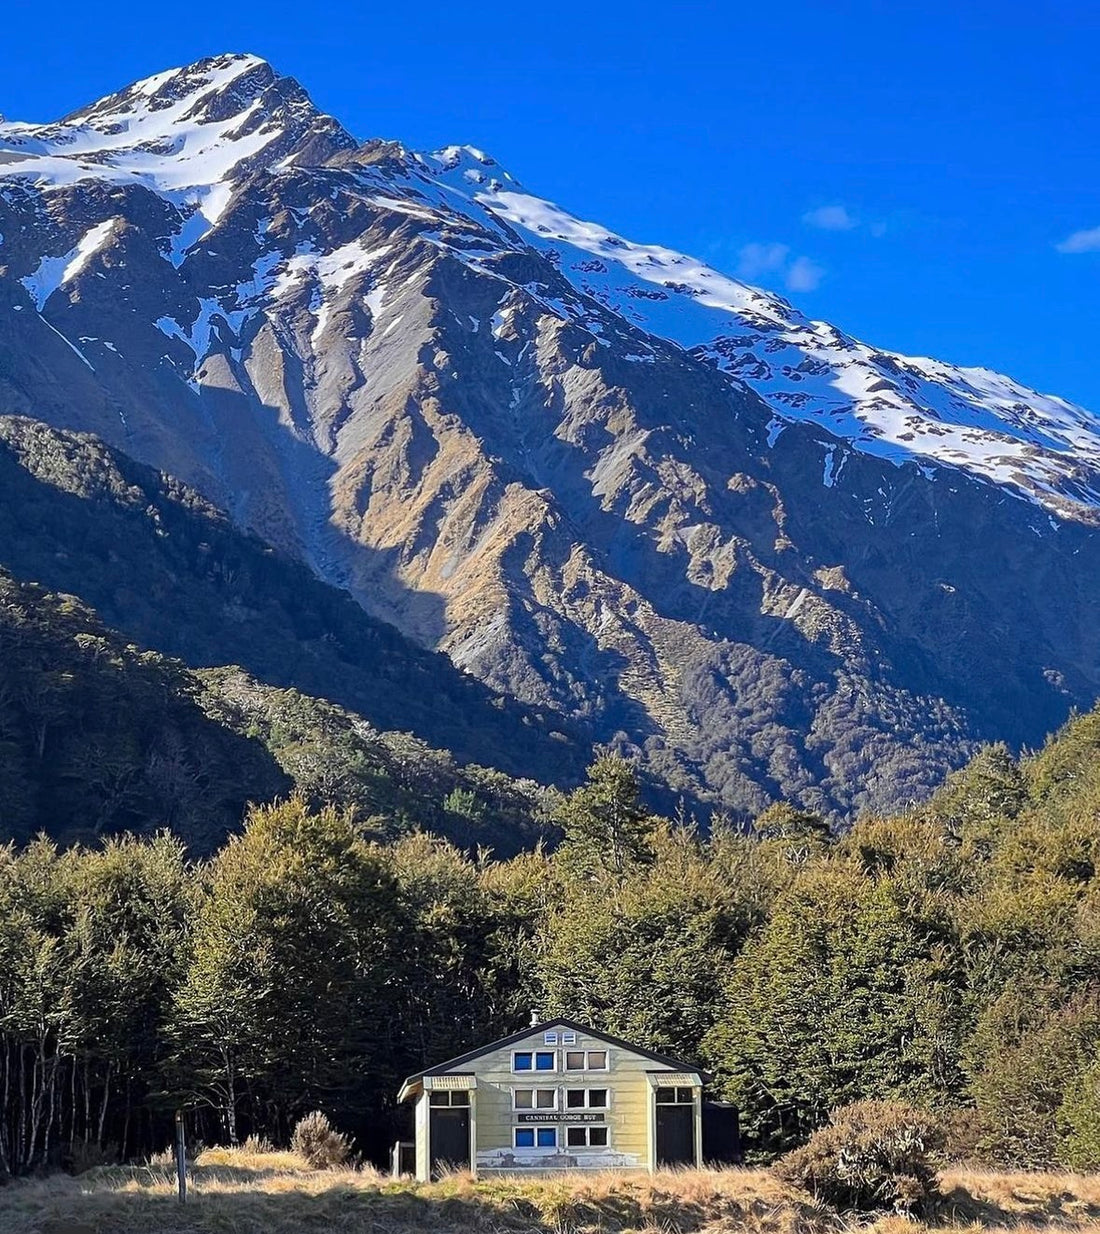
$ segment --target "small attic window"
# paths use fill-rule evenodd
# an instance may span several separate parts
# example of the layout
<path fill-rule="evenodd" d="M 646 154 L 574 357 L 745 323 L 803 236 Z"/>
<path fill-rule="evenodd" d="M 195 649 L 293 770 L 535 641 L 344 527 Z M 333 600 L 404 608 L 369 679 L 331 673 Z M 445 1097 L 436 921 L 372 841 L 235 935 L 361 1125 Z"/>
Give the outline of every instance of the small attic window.
<path fill-rule="evenodd" d="M 555 1031 L 548 1031 L 544 1033 L 544 1044 L 549 1045 L 558 1045 L 558 1033 Z"/>
<path fill-rule="evenodd" d="M 432 1090 L 429 1095 L 429 1104 L 433 1107 L 465 1107 L 470 1105 L 469 1092 L 464 1090 Z"/>

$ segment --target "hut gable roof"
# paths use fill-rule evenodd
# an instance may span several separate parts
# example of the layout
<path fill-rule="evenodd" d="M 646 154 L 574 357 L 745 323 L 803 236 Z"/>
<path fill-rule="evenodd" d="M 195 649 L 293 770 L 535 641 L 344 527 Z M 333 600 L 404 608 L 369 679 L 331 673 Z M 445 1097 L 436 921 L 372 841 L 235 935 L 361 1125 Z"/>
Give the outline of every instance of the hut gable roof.
<path fill-rule="evenodd" d="M 652 1051 L 587 1025 L 565 1018 L 555 1018 L 539 1023 L 533 1024 L 515 1033 L 426 1069 L 406 1079 L 397 1098 L 402 1102 L 419 1089 L 425 1077 L 457 1072 L 489 1054 L 554 1030 L 574 1031 L 616 1048 L 626 1050 L 661 1067 L 676 1071 L 703 1074 L 697 1066 L 686 1061 Z"/>

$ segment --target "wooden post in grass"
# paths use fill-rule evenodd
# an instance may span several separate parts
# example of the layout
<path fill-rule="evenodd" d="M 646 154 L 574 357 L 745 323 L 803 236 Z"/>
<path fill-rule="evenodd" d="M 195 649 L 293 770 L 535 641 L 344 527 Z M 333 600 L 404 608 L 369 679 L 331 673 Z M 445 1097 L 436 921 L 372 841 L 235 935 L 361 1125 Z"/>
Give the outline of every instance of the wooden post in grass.
<path fill-rule="evenodd" d="M 175 1114 L 175 1153 L 178 1188 L 178 1198 L 181 1203 L 186 1202 L 187 1194 L 186 1159 L 186 1146 L 183 1110 L 177 1110 Z"/>

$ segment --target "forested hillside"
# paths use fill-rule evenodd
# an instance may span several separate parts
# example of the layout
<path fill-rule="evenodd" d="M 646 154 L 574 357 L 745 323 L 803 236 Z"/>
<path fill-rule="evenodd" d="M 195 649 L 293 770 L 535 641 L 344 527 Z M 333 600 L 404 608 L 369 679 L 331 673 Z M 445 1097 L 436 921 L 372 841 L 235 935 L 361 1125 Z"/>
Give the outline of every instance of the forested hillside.
<path fill-rule="evenodd" d="M 173 838 L 113 840 L 101 849 L 57 850 L 45 841 L 0 853 L 0 1041 L 10 1086 L 0 1133 L 0 1170 L 18 1174 L 48 1163 L 163 1148 L 173 1107 L 185 1104 L 197 1135 L 225 1141 L 258 1132 L 282 1140 L 298 1115 L 320 1106 L 377 1158 L 402 1126 L 392 1100 L 402 1075 L 524 1024 L 531 1010 L 588 1020 L 618 1035 L 701 1062 L 714 1075 L 713 1092 L 739 1103 L 750 1153 L 765 1158 L 803 1141 L 833 1108 L 863 1097 L 901 1098 L 945 1115 L 955 1156 L 1033 1166 L 1100 1167 L 1100 711 L 1077 718 L 1039 753 L 1020 761 L 994 746 L 953 777 L 928 806 L 894 818 L 867 818 L 836 838 L 812 815 L 779 805 L 762 814 L 753 836 L 718 826 L 708 838 L 646 814 L 629 765 L 605 757 L 553 813 L 565 839 L 552 854 L 538 849 L 504 861 L 476 860 L 424 834 L 380 845 L 348 814 L 295 801 L 253 811 L 245 828 L 208 863 L 193 865 Z"/>
<path fill-rule="evenodd" d="M 338 705 L 258 682 L 237 667 L 191 671 L 180 662 L 130 645 L 77 599 L 14 580 L 0 568 L 0 842 L 23 842 L 42 832 L 67 845 L 123 832 L 150 835 L 165 827 L 185 841 L 192 855 L 209 855 L 239 826 L 249 802 L 266 802 L 294 791 L 315 808 L 330 802 L 352 809 L 373 834 L 388 838 L 424 825 L 466 847 L 488 846 L 510 855 L 541 837 L 548 790 L 475 765 L 460 767 L 453 758 L 409 734 L 385 733 Z"/>

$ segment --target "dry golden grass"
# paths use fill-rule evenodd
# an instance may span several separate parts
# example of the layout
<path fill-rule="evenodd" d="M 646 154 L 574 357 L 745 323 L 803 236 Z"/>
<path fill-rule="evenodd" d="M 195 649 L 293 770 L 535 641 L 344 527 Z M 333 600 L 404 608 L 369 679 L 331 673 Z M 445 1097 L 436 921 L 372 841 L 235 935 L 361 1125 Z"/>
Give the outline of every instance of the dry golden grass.
<path fill-rule="evenodd" d="M 189 1203 L 179 1206 L 170 1161 L 159 1157 L 145 1167 L 99 1168 L 77 1178 L 62 1176 L 19 1182 L 0 1190 L 0 1234 L 372 1234 L 793 1234 L 924 1234 L 931 1230 L 967 1234 L 994 1229 L 1023 1233 L 1100 1229 L 1100 1178 L 1065 1174 L 984 1173 L 956 1170 L 943 1174 L 944 1205 L 937 1219 L 925 1225 L 891 1216 L 863 1222 L 841 1217 L 761 1170 L 663 1172 L 653 1175 L 575 1174 L 559 1178 L 475 1180 L 461 1173 L 429 1185 L 392 1180 L 370 1169 L 310 1170 L 296 1154 L 251 1148 L 206 1150 L 193 1165 Z"/>
<path fill-rule="evenodd" d="M 945 1211 L 982 1221 L 995 1213 L 1002 1222 L 1016 1224 L 1044 1222 L 1051 1224 L 1086 1225 L 1100 1222 L 1100 1175 L 1081 1175 L 1068 1172 L 987 1172 L 964 1169 L 953 1169 L 942 1172 L 940 1179 Z"/>

